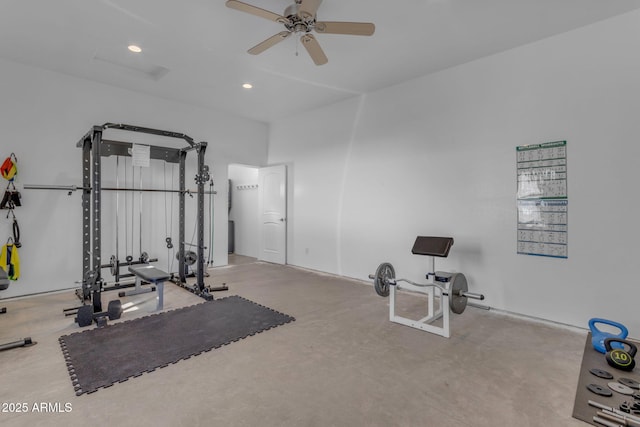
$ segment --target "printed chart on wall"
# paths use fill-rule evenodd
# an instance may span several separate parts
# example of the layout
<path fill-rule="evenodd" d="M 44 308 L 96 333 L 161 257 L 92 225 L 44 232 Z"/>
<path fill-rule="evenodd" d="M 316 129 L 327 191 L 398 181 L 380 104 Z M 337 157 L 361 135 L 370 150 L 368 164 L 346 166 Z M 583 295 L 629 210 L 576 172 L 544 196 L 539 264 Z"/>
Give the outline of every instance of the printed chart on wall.
<path fill-rule="evenodd" d="M 568 207 L 567 184 L 567 148 L 566 141 L 557 141 L 540 144 L 516 147 L 517 153 L 517 209 L 518 213 L 517 254 L 545 256 L 559 258 L 568 258 Z"/>

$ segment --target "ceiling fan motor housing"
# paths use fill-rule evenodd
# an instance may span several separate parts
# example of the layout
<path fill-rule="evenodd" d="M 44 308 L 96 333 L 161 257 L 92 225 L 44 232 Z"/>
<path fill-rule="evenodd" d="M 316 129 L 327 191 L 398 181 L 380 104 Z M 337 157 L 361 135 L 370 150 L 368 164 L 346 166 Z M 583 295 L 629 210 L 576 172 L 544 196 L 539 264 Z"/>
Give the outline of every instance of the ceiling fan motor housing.
<path fill-rule="evenodd" d="M 294 3 L 286 8 L 283 15 L 287 18 L 289 22 L 284 22 L 286 29 L 295 33 L 310 32 L 312 31 L 315 25 L 315 16 L 309 17 L 302 17 L 298 14 L 300 7 L 300 3 Z"/>

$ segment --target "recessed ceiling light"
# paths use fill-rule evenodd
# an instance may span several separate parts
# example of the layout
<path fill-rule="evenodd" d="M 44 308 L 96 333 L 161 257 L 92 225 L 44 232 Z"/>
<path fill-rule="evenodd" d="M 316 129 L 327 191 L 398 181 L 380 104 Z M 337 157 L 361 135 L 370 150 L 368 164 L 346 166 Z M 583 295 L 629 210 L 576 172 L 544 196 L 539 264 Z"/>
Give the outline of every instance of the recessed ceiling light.
<path fill-rule="evenodd" d="M 246 89 L 250 89 L 254 86 L 253 85 L 249 83 L 245 83 L 241 86 Z"/>
<path fill-rule="evenodd" d="M 131 44 L 133 45 L 129 45 L 128 48 L 131 52 L 138 53 L 142 52 L 142 51 L 141 47 Z"/>

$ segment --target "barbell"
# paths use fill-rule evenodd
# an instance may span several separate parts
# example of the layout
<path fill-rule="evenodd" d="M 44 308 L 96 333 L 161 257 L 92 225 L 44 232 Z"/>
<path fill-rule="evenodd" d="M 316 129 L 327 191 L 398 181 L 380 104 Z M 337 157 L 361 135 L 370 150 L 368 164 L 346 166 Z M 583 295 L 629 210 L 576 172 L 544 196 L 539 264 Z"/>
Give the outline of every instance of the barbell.
<path fill-rule="evenodd" d="M 193 198 L 193 194 L 197 194 L 197 190 L 186 189 L 184 190 L 168 189 L 146 188 L 108 187 L 100 187 L 100 190 L 105 191 L 128 192 L 150 192 L 173 193 L 183 193 Z M 93 188 L 88 186 L 66 185 L 56 185 L 34 184 L 24 184 L 23 189 L 48 190 L 58 190 L 67 191 L 69 195 L 76 191 L 92 191 Z M 218 194 L 214 191 L 204 191 L 204 194 Z"/>
<path fill-rule="evenodd" d="M 484 295 L 475 293 L 468 292 L 468 287 L 466 277 L 461 273 L 445 273 L 447 276 L 438 276 L 434 274 L 435 283 L 420 284 L 403 278 L 396 279 L 395 270 L 391 263 L 385 262 L 380 264 L 376 270 L 375 274 L 370 274 L 369 278 L 374 280 L 374 286 L 377 294 L 383 297 L 389 296 L 389 286 L 395 286 L 400 282 L 405 282 L 418 287 L 434 287 L 440 289 L 443 295 L 449 296 L 449 304 L 451 311 L 457 314 L 463 313 L 466 308 L 468 298 L 480 300 L 484 300 Z M 450 289 L 435 282 L 451 283 Z"/>

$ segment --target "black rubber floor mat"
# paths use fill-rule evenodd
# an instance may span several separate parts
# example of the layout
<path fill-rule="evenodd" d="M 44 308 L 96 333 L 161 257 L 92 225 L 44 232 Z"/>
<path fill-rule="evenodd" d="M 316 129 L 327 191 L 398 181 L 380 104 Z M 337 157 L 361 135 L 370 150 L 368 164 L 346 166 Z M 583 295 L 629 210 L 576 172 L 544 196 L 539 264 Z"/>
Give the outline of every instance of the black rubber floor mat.
<path fill-rule="evenodd" d="M 585 344 L 582 362 L 574 404 L 573 417 L 596 426 L 601 425 L 593 421 L 593 417 L 597 414 L 598 408 L 589 405 L 589 400 L 596 402 L 610 408 L 618 410 L 620 405 L 626 401 L 634 401 L 633 397 L 612 391 L 610 396 L 599 395 L 589 390 L 588 386 L 592 384 L 599 390 L 610 390 L 607 383 L 614 382 L 619 382 L 620 378 L 625 378 L 634 380 L 640 382 L 640 378 L 637 372 L 638 368 L 631 372 L 627 372 L 616 369 L 608 365 L 604 355 L 594 350 L 591 341 L 592 333 L 588 333 Z M 603 374 L 610 373 L 610 377 Z"/>
<path fill-rule="evenodd" d="M 77 396 L 93 392 L 127 380 L 183 360 L 295 320 L 291 317 L 238 296 L 232 296 L 196 305 L 85 331 L 63 336 L 59 340 Z"/>

